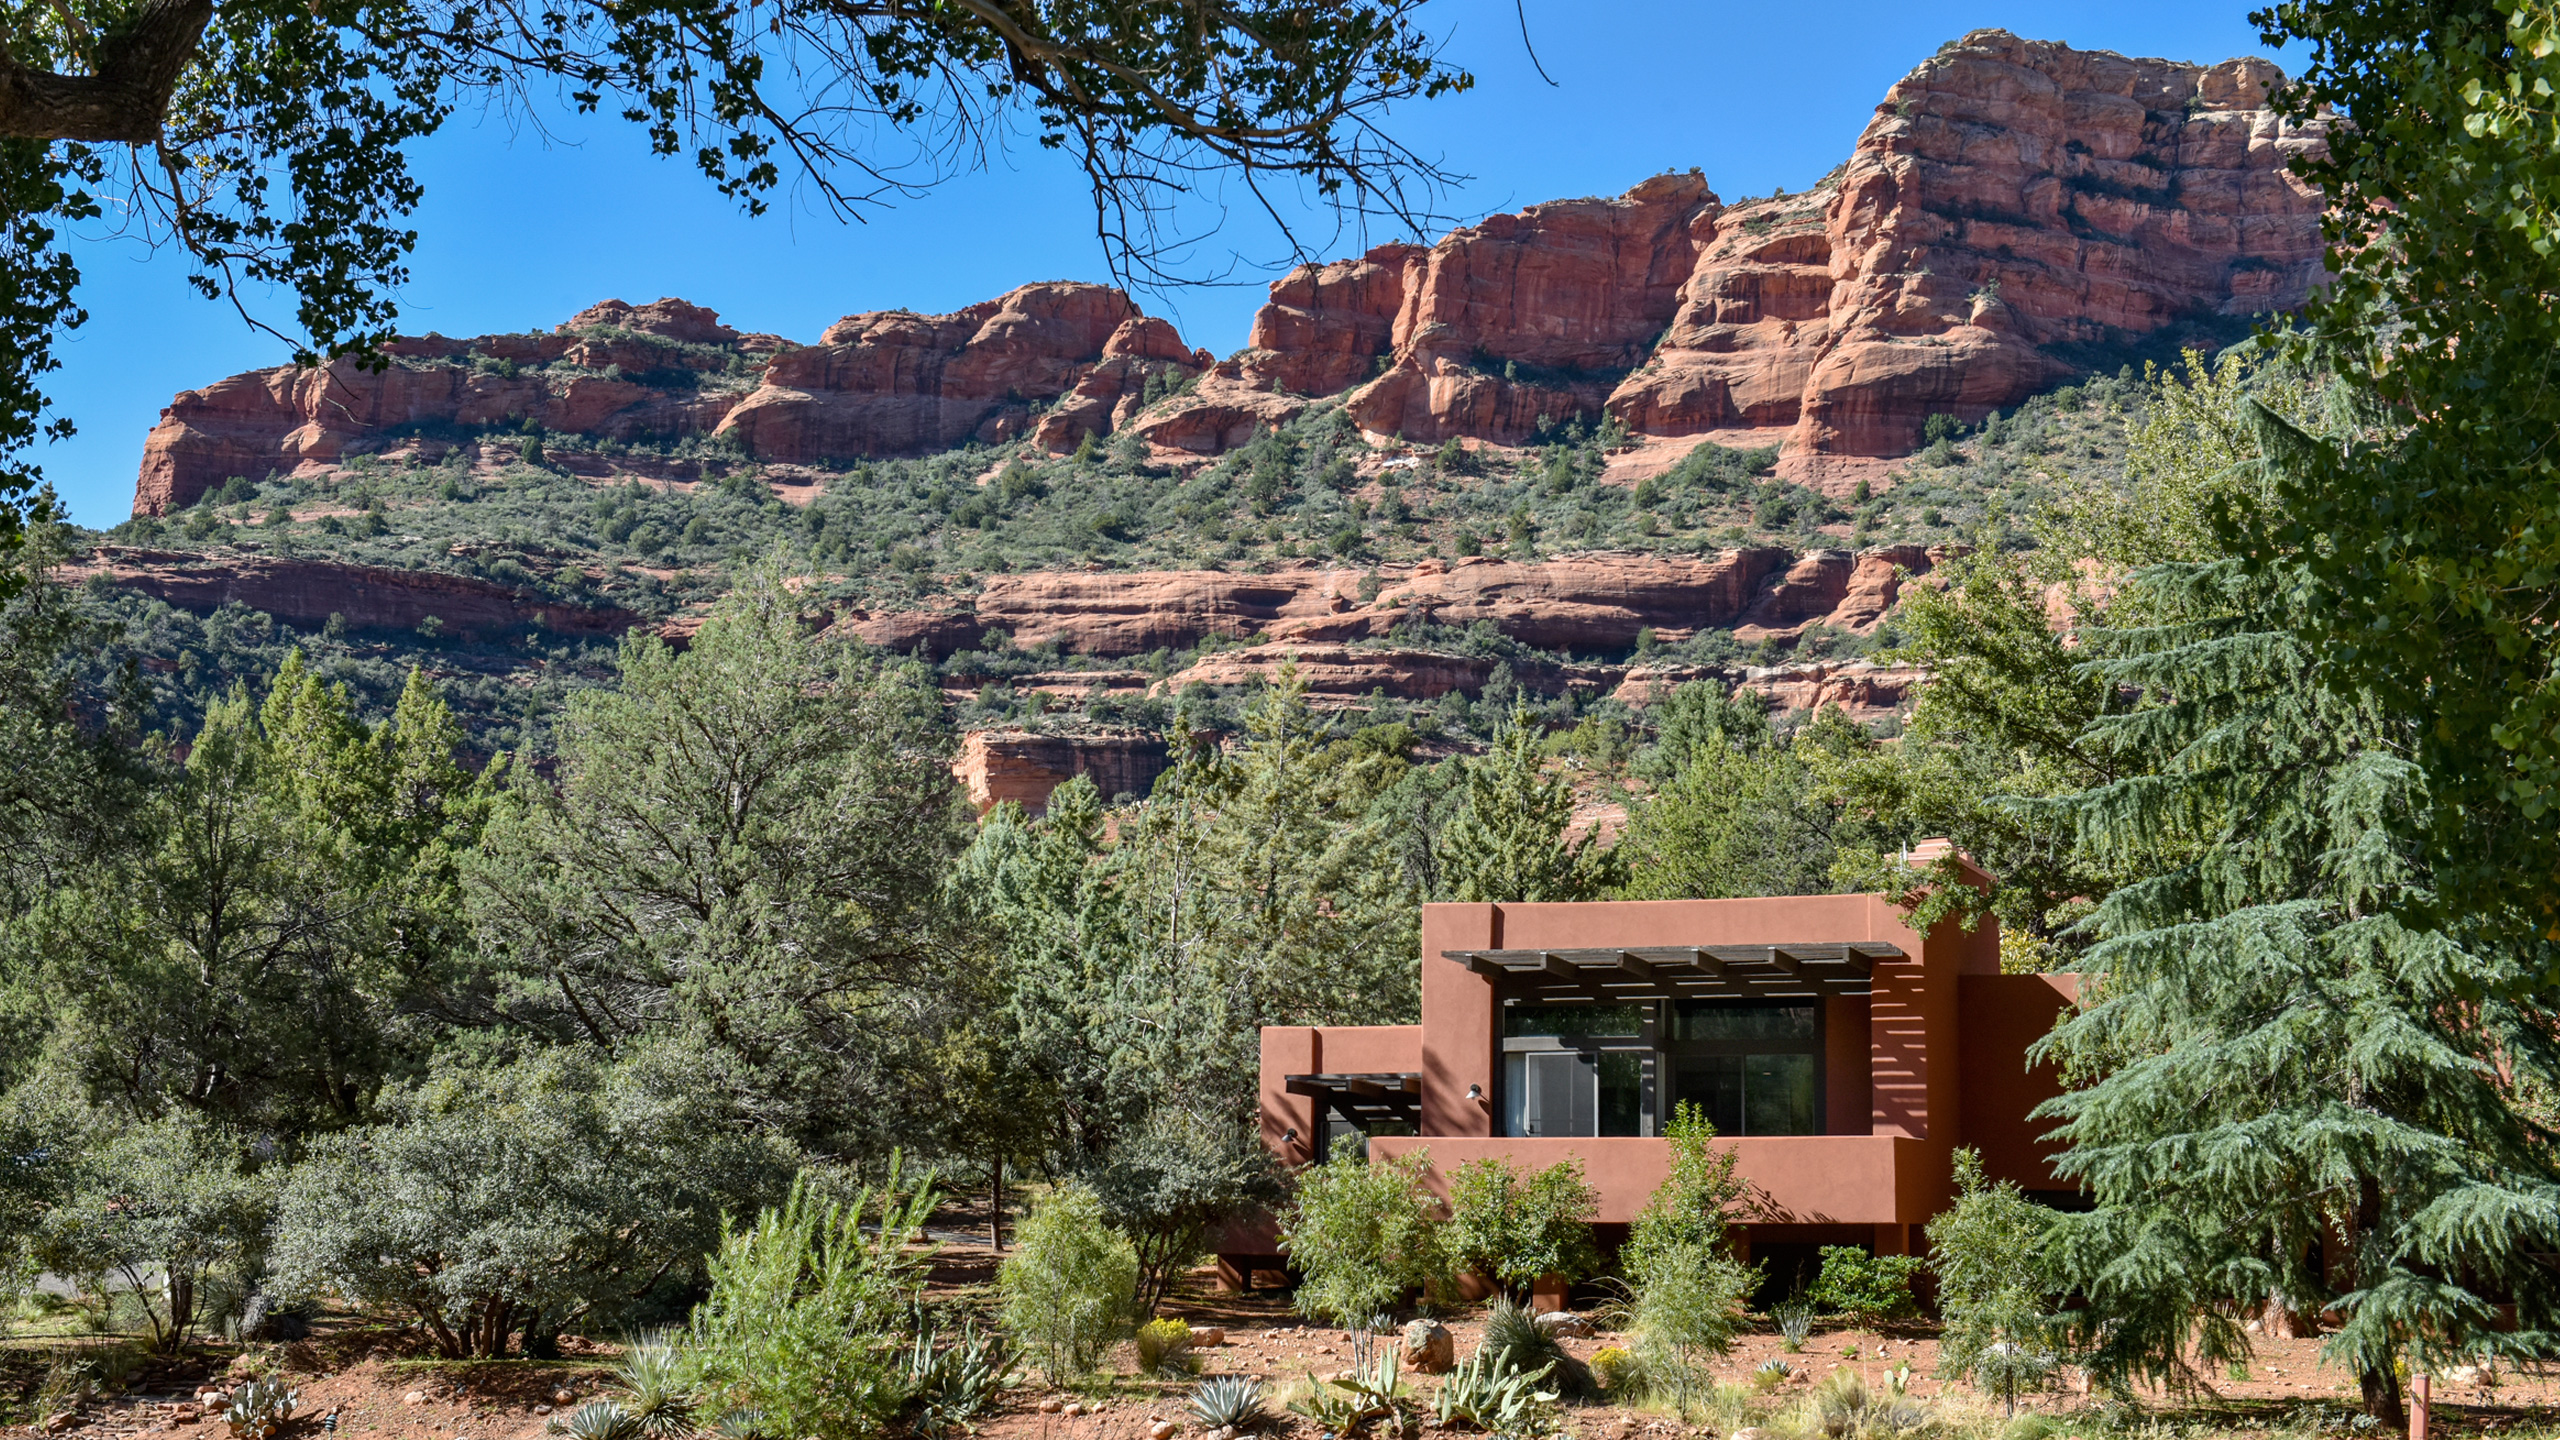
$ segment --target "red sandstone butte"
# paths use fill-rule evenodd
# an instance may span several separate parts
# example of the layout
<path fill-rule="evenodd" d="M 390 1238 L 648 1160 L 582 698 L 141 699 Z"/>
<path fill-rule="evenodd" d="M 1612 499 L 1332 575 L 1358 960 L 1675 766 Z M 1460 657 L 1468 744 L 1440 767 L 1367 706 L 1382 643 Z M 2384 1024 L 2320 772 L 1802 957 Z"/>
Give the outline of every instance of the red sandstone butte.
<path fill-rule="evenodd" d="M 849 316 L 826 329 L 818 345 L 782 354 L 765 369 L 762 384 L 729 413 L 719 429 L 762 461 L 802 462 L 938 450 L 973 439 L 991 443 L 1022 438 L 1033 431 L 1033 406 L 1068 396 L 1070 416 L 1047 433 L 1064 448 L 1086 434 L 1105 432 L 1118 402 L 1158 369 L 1189 375 L 1199 362 L 1164 321 L 1151 321 L 1118 289 L 1077 282 L 1046 282 L 1019 287 L 1002 297 L 938 317 L 893 310 Z"/>
<path fill-rule="evenodd" d="M 59 574 L 72 583 L 95 576 L 161 599 L 178 608 L 206 614 L 234 601 L 298 626 L 318 626 L 335 617 L 359 629 L 411 629 L 433 616 L 447 633 L 474 634 L 538 624 L 563 633 L 616 634 L 640 622 L 640 616 L 614 607 L 588 608 L 543 601 L 487 580 L 448 573 L 363 566 L 333 561 L 252 555 L 213 555 L 106 546 Z"/>
<path fill-rule="evenodd" d="M 1072 735 L 1051 735 L 1011 730 L 971 732 L 964 737 L 952 769 L 981 815 L 1010 800 L 1034 814 L 1042 813 L 1054 788 L 1077 774 L 1087 775 L 1106 800 L 1122 793 L 1144 795 L 1168 765 L 1168 742 L 1159 735 L 1135 730 Z"/>
<path fill-rule="evenodd" d="M 1970 422 L 2085 369 L 2094 355 L 2183 323 L 2241 317 L 2298 306 L 2321 277 L 2320 199 L 2285 169 L 2320 136 L 2285 124 L 2265 103 L 2281 72 L 2256 58 L 2205 66 L 2082 51 L 1986 29 L 1959 39 L 1893 86 L 1844 166 L 1810 193 L 1725 206 L 1696 176 L 1661 175 L 1615 199 L 1551 202 L 1456 230 L 1432 247 L 1386 246 L 1355 261 L 1299 268 L 1274 285 L 1248 346 L 1187 398 L 1140 421 L 1156 442 L 1207 451 L 1234 445 L 1327 391 L 1356 384 L 1345 403 L 1366 429 L 1419 442 L 1460 435 L 1511 443 L 1529 437 L 1541 419 L 1610 411 L 1633 433 L 1676 437 L 1738 427 L 1789 427 L 1788 472 L 1818 477 L 1823 457 L 1908 454 L 1927 415 L 1946 411 Z"/>
<path fill-rule="evenodd" d="M 616 365 L 625 373 L 722 368 L 732 354 L 757 361 L 788 343 L 768 335 L 744 335 L 720 324 L 712 310 L 664 298 L 644 307 L 611 300 L 575 315 L 552 334 L 510 334 L 461 339 L 432 336 L 394 340 L 384 348 L 392 364 L 376 374 L 345 358 L 308 369 L 286 366 L 244 373 L 175 396 L 146 440 L 133 504 L 135 514 L 162 514 L 187 506 L 234 475 L 256 480 L 312 463 L 330 464 L 382 441 L 386 432 L 405 426 L 518 426 L 529 420 L 547 430 L 621 440 L 674 438 L 712 430 L 739 396 L 735 392 L 664 390 L 607 374 L 507 373 L 508 368 L 565 360 L 597 370 Z"/>

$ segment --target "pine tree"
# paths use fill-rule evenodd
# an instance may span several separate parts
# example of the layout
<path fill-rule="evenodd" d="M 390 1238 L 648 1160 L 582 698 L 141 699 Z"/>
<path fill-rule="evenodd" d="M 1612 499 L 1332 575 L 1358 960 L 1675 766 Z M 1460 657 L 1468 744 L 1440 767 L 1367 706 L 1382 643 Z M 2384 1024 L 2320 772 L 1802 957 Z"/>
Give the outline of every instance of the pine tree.
<path fill-rule="evenodd" d="M 2390 1421 L 2401 1414 L 2396 1362 L 2422 1367 L 2489 1351 L 2521 1356 L 2546 1352 L 2559 1279 L 2532 1258 L 2560 1248 L 2560 1152 L 2545 1101 L 2560 1073 L 2548 979 L 2560 954 L 2499 916 L 2433 921 L 2432 875 L 2417 842 L 2436 822 L 2425 773 L 2412 761 L 2423 722 L 2345 680 L 2296 638 L 2307 593 L 2295 569 L 2226 559 L 2153 566 L 2128 582 L 2126 611 L 2147 623 L 2082 630 L 2093 673 L 2142 703 L 2092 722 L 2090 740 L 2127 756 L 2120 778 L 2045 804 L 2070 820 L 2091 862 L 2145 873 L 2106 896 L 2084 924 L 2086 1006 L 2042 1047 L 2087 1082 L 2042 1112 L 2060 1122 L 2058 1171 L 2094 1194 L 2098 1208 L 2057 1224 L 2055 1250 L 2086 1303 L 2072 1318 L 2099 1375 L 2191 1386 L 2194 1362 L 2218 1365 L 2248 1353 L 2239 1312 L 2274 1298 L 2345 1317 L 2325 1354 L 2359 1374 L 2368 1412 Z M 2270 450 L 2313 442 L 2262 408 L 2251 409 Z M 2512 1329 L 2497 1323 L 2500 1301 L 2517 1307 Z"/>
<path fill-rule="evenodd" d="M 1593 833 L 1567 840 L 1576 801 L 1566 776 L 1545 773 L 1537 733 L 1527 712 L 1517 709 L 1487 755 L 1462 763 L 1462 799 L 1435 846 L 1441 898 L 1466 902 L 1548 902 L 1589 900 L 1623 879 L 1624 862 Z"/>

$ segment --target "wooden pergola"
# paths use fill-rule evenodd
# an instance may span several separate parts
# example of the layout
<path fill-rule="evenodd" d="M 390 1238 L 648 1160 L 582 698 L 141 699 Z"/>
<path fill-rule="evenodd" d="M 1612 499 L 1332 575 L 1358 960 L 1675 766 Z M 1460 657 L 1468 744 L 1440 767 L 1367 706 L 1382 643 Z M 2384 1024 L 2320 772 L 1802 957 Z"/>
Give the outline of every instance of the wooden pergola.
<path fill-rule="evenodd" d="M 1327 1072 L 1286 1076 L 1287 1092 L 1316 1098 L 1319 1124 L 1328 1108 L 1366 1133 L 1377 1123 L 1393 1121 L 1418 1129 L 1421 1082 L 1420 1072 L 1383 1072 L 1371 1073 Z"/>
<path fill-rule="evenodd" d="M 1870 995 L 1874 965 L 1909 958 L 1903 948 L 1888 942 L 1857 942 L 1614 948 L 1445 950 L 1442 956 L 1494 981 L 1506 1000 L 1639 1002 L 1663 999 L 1744 999 Z"/>

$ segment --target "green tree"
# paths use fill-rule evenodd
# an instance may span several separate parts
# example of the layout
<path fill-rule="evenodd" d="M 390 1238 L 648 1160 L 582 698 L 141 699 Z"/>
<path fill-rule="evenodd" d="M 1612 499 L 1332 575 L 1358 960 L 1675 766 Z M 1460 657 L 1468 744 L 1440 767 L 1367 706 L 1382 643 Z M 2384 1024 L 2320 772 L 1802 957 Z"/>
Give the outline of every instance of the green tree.
<path fill-rule="evenodd" d="M 298 653 L 288 658 L 262 706 L 241 689 L 210 707 L 177 776 L 150 789 L 139 820 L 140 843 L 44 895 L 12 932 L 16 990 L 45 1007 L 50 1062 L 145 1117 L 173 1104 L 291 1130 L 354 1121 L 383 1079 L 422 1063 L 434 1033 L 421 1014 L 456 962 L 462 936 L 455 892 L 462 855 L 474 844 L 486 805 L 480 786 L 454 763 L 459 731 L 434 691 L 414 673 L 390 721 L 370 728 L 352 715 L 347 694 L 307 672 Z"/>
<path fill-rule="evenodd" d="M 1092 1371 L 1108 1348 L 1132 1329 L 1139 1263 L 1134 1247 L 1106 1223 L 1097 1197 L 1079 1184 L 1055 1189 L 1021 1226 L 1016 1251 L 998 1269 L 1002 1324 L 1018 1343 L 1037 1352 L 1052 1382 L 1061 1384 Z"/>
<path fill-rule="evenodd" d="M 624 642 L 619 689 L 579 692 L 561 735 L 558 784 L 524 771 L 491 826 L 470 881 L 479 942 L 501 981 L 500 1015 L 556 1039 L 581 1039 L 616 1052 L 661 1037 L 692 1051 L 713 1083 L 734 1090 L 765 1125 L 885 1151 L 887 1126 L 906 1107 L 886 1103 L 892 1053 L 917 1029 L 938 1029 L 967 991 L 939 993 L 932 977 L 957 959 L 940 888 L 944 868 L 967 842 L 967 810 L 948 769 L 950 741 L 933 694 L 909 667 L 808 629 L 779 569 L 760 565 L 744 577 L 681 654 L 645 634 Z"/>
<path fill-rule="evenodd" d="M 2543 439 L 2560 425 L 2560 254 L 2560 152 L 2549 141 L 2560 93 L 2560 13 L 2543 0 L 2376 7 L 2331 0 L 2286 0 L 2253 16 L 2270 42 L 2311 46 L 2300 80 L 2277 97 L 2294 124 L 2319 124 L 2326 141 L 2295 160 L 2296 173 L 2324 193 L 2331 284 L 2313 295 L 2291 349 L 2342 378 L 2337 418 L 2321 443 L 2290 444 L 2277 426 L 2268 524 L 2239 513 L 2225 518 L 2226 546 L 2277 585 L 2311 585 L 2317 597 L 2282 616 L 2318 661 L 2396 715 L 2425 717 L 2408 738 L 2432 802 L 2404 819 L 2424 825 L 2433 925 L 2506 924 L 2535 935 L 2549 929 L 2560 856 L 2560 638 L 2550 625 L 2555 566 L 2560 566 L 2560 463 Z"/>
<path fill-rule="evenodd" d="M 1136 1131 L 1119 1142 L 1087 1178 L 1107 1220 L 1133 1243 L 1139 1264 L 1135 1305 L 1140 1317 L 1153 1317 L 1166 1298 L 1174 1281 L 1206 1254 L 1212 1230 L 1248 1207 L 1278 1201 L 1281 1193 L 1270 1154 L 1253 1131 L 1224 1113 L 1200 1113 L 1175 1104 L 1158 1104 Z"/>
<path fill-rule="evenodd" d="M 1961 1149 L 1955 1153 L 1956 1202 L 1928 1224 L 1929 1266 L 1938 1278 L 1938 1306 L 1942 1316 L 1939 1372 L 2001 1396 L 2006 1414 L 2013 1415 L 2020 1390 L 2041 1390 L 2059 1370 L 2059 1319 L 2052 1301 L 2060 1288 L 2049 1248 L 2054 1212 L 2027 1200 L 2013 1181 L 1988 1182 L 1978 1150 Z"/>
<path fill-rule="evenodd" d="M 2299 639 L 2319 590 L 2236 560 L 2151 567 L 2132 578 L 2143 624 L 2082 630 L 2095 674 L 2143 703 L 2096 722 L 2097 740 L 2127 753 L 2126 778 L 2055 800 L 2101 863 L 2156 869 L 2106 895 L 2085 922 L 2090 999 L 2041 1049 L 2089 1082 L 2045 1107 L 2064 1145 L 2056 1168 L 2094 1194 L 2097 1209 L 2057 1220 L 2055 1251 L 2086 1304 L 2073 1318 L 2098 1374 L 2188 1384 L 2191 1365 L 2246 1357 L 2235 1310 L 2276 1295 L 2345 1317 L 2324 1353 L 2359 1375 L 2369 1413 L 2390 1420 L 2400 1413 L 2397 1365 L 2430 1366 L 2477 1353 L 2540 1354 L 2559 1285 L 2534 1259 L 2560 1234 L 2552 1128 L 2541 1100 L 2555 1082 L 2550 942 L 2505 915 L 2429 924 L 2443 899 L 2424 843 L 2443 798 L 2416 757 L 2432 719 L 2398 709 L 2384 693 L 2355 687 Z M 2263 448 L 2310 442 L 2259 409 Z M 2502 1292 L 2518 1309 L 2512 1329 L 2497 1322 L 2488 1296 Z"/>
<path fill-rule="evenodd" d="M 76 267 L 57 232 L 114 204 L 190 254 L 196 289 L 217 298 L 275 285 L 293 293 L 296 361 L 353 354 L 378 368 L 416 232 L 405 225 L 425 194 L 404 153 L 462 108 L 556 92 L 579 112 L 605 111 L 632 125 L 655 155 L 685 157 L 725 196 L 755 214 L 795 167 L 838 213 L 857 213 L 984 161 L 990 141 L 1021 125 L 1083 168 L 1106 254 L 1116 273 L 1163 276 L 1176 202 L 1204 170 L 1236 169 L 1253 188 L 1286 176 L 1339 209 L 1390 214 L 1419 230 L 1422 201 L 1445 177 L 1379 129 L 1391 104 L 1470 88 L 1414 20 L 1419 0 L 1333 5 L 1304 0 L 1112 0 L 1100 5 L 832 6 L 805 0 L 760 13 L 551 0 L 519 11 L 427 4 L 304 6 L 269 0 L 78 1 L 11 9 L 7 21 L 9 102 L 0 108 L 0 232 L 1 455 L 17 456 L 46 427 L 41 390 L 57 331 L 81 325 Z M 0 550 L 12 539 L 36 474 L 21 458 L 0 471 Z M 151 163 L 119 164 L 124 145 Z"/>
<path fill-rule="evenodd" d="M 1626 855 L 1627 879 L 1618 894 L 1627 899 L 1671 899 L 1821 893 L 1828 888 L 1830 871 L 1842 841 L 1863 835 L 1857 819 L 1822 798 L 1806 756 L 1826 747 L 1864 747 L 1868 738 L 1835 710 L 1824 710 L 1790 741 L 1740 726 L 1735 732 L 1709 731 L 1695 739 L 1676 773 L 1657 791 L 1633 806 L 1619 849 Z"/>
<path fill-rule="evenodd" d="M 1428 1153 L 1419 1151 L 1397 1159 L 1340 1157 L 1300 1172 L 1280 1224 L 1281 1245 L 1302 1277 L 1294 1298 L 1300 1313 L 1350 1328 L 1392 1311 L 1405 1293 L 1416 1288 L 1450 1288 L 1447 1257 L 1439 1237 L 1440 1201 L 1427 1190 Z"/>
<path fill-rule="evenodd" d="M 33 1256 L 48 1271 L 80 1277 L 114 1277 L 141 1304 L 157 1348 L 171 1353 L 183 1348 L 203 1318 L 198 1299 L 209 1273 L 219 1270 L 247 1280 L 264 1245 L 272 1198 L 270 1181 L 245 1169 L 243 1137 L 194 1115 L 181 1113 L 125 1128 L 75 1161 L 73 1188 L 46 1213 Z"/>
<path fill-rule="evenodd" d="M 719 1240 L 724 1215 L 754 1208 L 789 1176 L 789 1152 L 770 1138 L 749 1135 L 733 1110 L 702 1086 L 682 1055 L 660 1054 L 610 1063 L 590 1048 L 561 1047 L 490 1067 L 448 1058 L 426 1082 L 382 1096 L 383 1122 L 328 1136 L 283 1182 L 271 1258 L 278 1289 L 289 1294 L 331 1293 L 412 1313 L 441 1356 L 502 1357 L 519 1329 L 534 1346 L 583 1319 L 611 1325 L 663 1278 L 697 1268 Z"/>
<path fill-rule="evenodd" d="M 1598 1194 L 1589 1183 L 1578 1159 L 1568 1159 L 1526 1174 L 1502 1157 L 1488 1157 L 1459 1164 L 1449 1177 L 1450 1217 L 1442 1232 L 1451 1262 L 1486 1276 L 1514 1293 L 1526 1293 L 1539 1278 L 1553 1274 L 1571 1283 L 1595 1273 L 1600 1263 L 1590 1227 L 1598 1208 Z"/>
<path fill-rule="evenodd" d="M 1574 793 L 1565 775 L 1544 773 L 1542 749 L 1528 712 L 1516 709 L 1486 756 L 1462 761 L 1462 798 L 1441 832 L 1436 846 L 1441 899 L 1469 902 L 1529 902 L 1574 901 L 1592 898 L 1622 878 L 1624 866 L 1615 850 L 1599 843 L 1595 833 L 1573 842 L 1565 838 L 1573 817 Z"/>

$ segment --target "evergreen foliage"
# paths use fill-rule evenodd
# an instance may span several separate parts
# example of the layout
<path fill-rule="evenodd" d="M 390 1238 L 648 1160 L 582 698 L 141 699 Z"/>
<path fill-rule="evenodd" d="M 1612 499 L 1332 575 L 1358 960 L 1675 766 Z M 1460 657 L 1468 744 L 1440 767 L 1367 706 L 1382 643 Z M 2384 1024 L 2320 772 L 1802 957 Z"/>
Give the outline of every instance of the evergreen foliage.
<path fill-rule="evenodd" d="M 1397 1159 L 1338 1157 L 1300 1172 L 1280 1224 L 1281 1244 L 1301 1277 L 1294 1302 L 1301 1313 L 1348 1328 L 1393 1311 L 1405 1292 L 1419 1288 L 1454 1288 L 1439 1232 L 1440 1204 L 1424 1185 L 1429 1165 L 1427 1151 L 1418 1151 Z"/>
<path fill-rule="evenodd" d="M 2005 1414 L 2014 1417 L 2018 1395 L 2042 1390 L 2059 1372 L 2061 1337 L 2054 1301 L 2061 1287 L 2049 1248 L 2054 1213 L 2026 1199 L 2014 1181 L 1987 1181 L 1979 1151 L 1967 1148 L 1955 1152 L 1956 1202 L 1928 1224 L 1929 1266 L 1938 1279 L 1937 1302 L 1941 1316 L 1939 1372 L 2001 1397 Z"/>
<path fill-rule="evenodd" d="M 2097 1196 L 2098 1210 L 2058 1221 L 2057 1252 L 2088 1305 L 2074 1317 L 2098 1373 L 2177 1385 L 2247 1352 L 2234 1308 L 2274 1301 L 2346 1316 L 2325 1353 L 2360 1374 L 2367 1408 L 2384 1419 L 2399 1414 L 2398 1361 L 2427 1366 L 2457 1355 L 2539 1353 L 2549 1324 L 2555 1279 L 2530 1259 L 2560 1234 L 2551 1131 L 2536 1100 L 2554 1079 L 2551 943 L 2499 913 L 2444 920 L 2425 838 L 2444 803 L 2419 759 L 2428 725 L 2305 644 L 2303 606 L 2325 604 L 2299 570 L 2220 560 L 2151 566 L 2127 582 L 2133 626 L 2083 628 L 2091 674 L 2142 703 L 2092 722 L 2091 739 L 2125 756 L 2120 779 L 2047 802 L 2099 862 L 2144 872 L 2105 897 L 2084 922 L 2087 1006 L 2042 1047 L 2088 1083 L 2047 1106 L 2067 1144 L 2057 1168 Z M 2282 456 L 2317 444 L 2263 407 L 2248 408 L 2262 451 Z M 2514 1329 L 2493 1325 L 2491 1294 L 2517 1304 Z"/>
<path fill-rule="evenodd" d="M 1487 756 L 1464 763 L 1458 807 L 1441 830 L 1437 848 L 1438 898 L 1466 902 L 1558 902 L 1591 899 L 1619 880 L 1624 868 L 1614 848 L 1601 844 L 1593 833 L 1567 841 L 1576 799 L 1565 776 L 1545 773 L 1538 738 L 1525 711 L 1517 710 Z"/>

